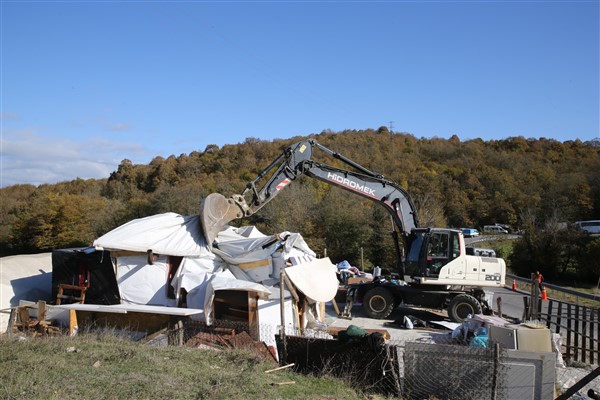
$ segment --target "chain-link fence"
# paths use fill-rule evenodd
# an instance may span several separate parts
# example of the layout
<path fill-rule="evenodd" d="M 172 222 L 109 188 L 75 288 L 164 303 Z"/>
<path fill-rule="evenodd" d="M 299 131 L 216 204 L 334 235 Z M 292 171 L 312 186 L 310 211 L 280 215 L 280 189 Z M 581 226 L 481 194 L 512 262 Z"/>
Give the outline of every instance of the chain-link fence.
<path fill-rule="evenodd" d="M 403 394 L 408 399 L 425 399 L 429 398 L 470 400 L 506 398 L 504 389 L 505 373 L 505 365 L 502 361 L 502 354 L 498 345 L 491 348 L 479 348 L 455 345 L 445 345 L 415 342 L 406 344 L 403 358 L 404 384 Z"/>
<path fill-rule="evenodd" d="M 555 381 L 562 369 L 557 369 L 556 359 L 545 354 L 532 354 L 505 350 L 495 343 L 489 343 L 488 347 L 474 347 L 459 343 L 449 335 L 431 335 L 436 339 L 386 340 L 382 333 L 353 332 L 350 328 L 331 334 L 324 329 L 305 329 L 300 331 L 287 327 L 283 333 L 280 326 L 270 325 L 250 325 L 244 322 L 216 321 L 210 326 L 201 321 L 186 320 L 169 331 L 169 343 L 205 349 L 244 349 L 254 352 L 258 359 L 265 359 L 283 366 L 293 365 L 292 369 L 298 373 L 320 376 L 333 376 L 343 380 L 349 385 L 368 394 L 378 394 L 392 398 L 411 399 L 478 399 L 554 398 L 556 385 L 572 385 L 575 378 L 565 381 L 569 370 L 564 370 L 563 380 Z"/>

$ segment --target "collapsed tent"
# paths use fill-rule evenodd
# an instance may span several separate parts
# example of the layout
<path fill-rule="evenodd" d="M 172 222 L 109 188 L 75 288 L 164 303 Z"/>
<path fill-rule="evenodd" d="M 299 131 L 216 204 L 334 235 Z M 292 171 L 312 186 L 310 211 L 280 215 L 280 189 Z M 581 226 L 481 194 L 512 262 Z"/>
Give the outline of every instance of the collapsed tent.
<path fill-rule="evenodd" d="M 115 288 L 108 282 L 116 282 L 115 295 L 122 304 L 182 307 L 203 310 L 203 317 L 209 325 L 215 319 L 244 318 L 249 312 L 250 304 L 256 302 L 257 322 L 276 325 L 281 324 L 280 271 L 285 268 L 290 271 L 289 278 L 306 297 L 309 302 L 329 301 L 336 295 L 338 282 L 334 266 L 327 258 L 318 260 L 300 234 L 287 232 L 269 236 L 263 234 L 254 227 L 228 228 L 218 234 L 213 247 L 209 247 L 201 233 L 199 216 L 182 216 L 172 212 L 134 220 L 111 231 L 94 241 L 94 249 L 86 254 L 105 263 L 110 259 L 110 268 L 103 267 L 104 286 Z M 81 259 L 86 252 L 76 253 L 80 260 L 58 263 L 55 267 L 65 281 L 70 279 L 64 272 L 67 264 L 71 270 L 71 282 L 82 282 Z M 285 290 L 284 313 L 286 322 L 300 323 L 294 315 L 290 292 Z M 92 295 L 85 303 L 111 304 L 105 300 Z M 90 274 L 87 284 L 91 288 L 103 280 Z M 101 271 L 100 267 L 91 270 Z"/>

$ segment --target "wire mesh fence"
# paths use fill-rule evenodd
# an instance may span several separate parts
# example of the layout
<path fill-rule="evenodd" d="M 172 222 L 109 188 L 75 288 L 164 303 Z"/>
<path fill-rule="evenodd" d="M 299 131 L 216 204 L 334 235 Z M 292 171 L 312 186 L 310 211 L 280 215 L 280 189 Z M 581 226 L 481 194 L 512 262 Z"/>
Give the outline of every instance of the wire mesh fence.
<path fill-rule="evenodd" d="M 366 395 L 379 394 L 389 398 L 412 399 L 491 399 L 495 400 L 521 398 L 526 393 L 529 398 L 550 398 L 576 383 L 581 377 L 568 368 L 558 367 L 554 359 L 545 355 L 526 359 L 518 352 L 505 350 L 498 344 L 489 342 L 488 347 L 473 347 L 453 339 L 450 334 L 431 335 L 428 339 L 391 340 L 376 332 L 368 334 L 346 330 L 328 333 L 326 328 L 297 330 L 288 326 L 284 331 L 277 325 L 250 325 L 244 322 L 218 321 L 211 325 L 195 320 L 188 320 L 169 331 L 170 344 L 175 344 L 174 336 L 183 339 L 179 343 L 190 347 L 213 350 L 226 349 L 244 349 L 255 353 L 257 358 L 284 365 L 294 364 L 291 368 L 298 373 L 316 376 L 335 376 Z"/>
<path fill-rule="evenodd" d="M 408 399 L 425 399 L 430 398 L 471 400 L 482 399 L 495 399 L 506 398 L 503 391 L 505 374 L 505 367 L 501 359 L 503 354 L 497 346 L 490 348 L 479 348 L 464 346 L 421 343 L 407 343 L 404 352 L 404 385 L 403 395 Z"/>

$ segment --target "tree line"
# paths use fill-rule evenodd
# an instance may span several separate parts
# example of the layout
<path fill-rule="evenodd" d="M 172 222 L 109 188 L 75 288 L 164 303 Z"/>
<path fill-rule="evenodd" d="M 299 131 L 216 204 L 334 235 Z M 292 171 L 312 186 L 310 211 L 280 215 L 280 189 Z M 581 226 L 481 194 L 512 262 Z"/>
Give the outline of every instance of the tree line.
<path fill-rule="evenodd" d="M 599 241 L 562 228 L 565 222 L 600 218 L 600 142 L 575 140 L 563 142 L 545 138 L 535 139 L 520 137 L 486 141 L 479 139 L 462 141 L 456 135 L 449 139 L 416 137 L 410 134 L 390 132 L 386 127 L 364 130 L 326 131 L 309 136 L 267 141 L 249 137 L 242 143 L 222 146 L 212 145 L 177 156 L 156 157 L 147 165 L 135 164 L 125 159 L 107 179 L 79 179 L 55 184 L 17 185 L 1 188 L 0 249 L 2 256 L 90 245 L 95 238 L 130 220 L 164 212 L 192 215 L 198 213 L 200 200 L 209 193 L 238 194 L 290 144 L 310 138 L 397 183 L 408 191 L 416 206 L 422 226 L 455 227 L 477 227 L 497 223 L 507 224 L 527 232 L 506 257 L 514 271 L 540 269 L 549 277 L 585 276 L 588 281 L 600 273 Z M 391 223 L 386 212 L 374 203 L 324 183 L 302 176 L 250 219 L 235 223 L 252 224 L 267 234 L 288 231 L 300 232 L 311 247 L 320 255 L 328 255 L 335 263 L 345 259 L 358 266 L 393 265 L 395 257 L 390 235 Z M 327 154 L 315 151 L 314 159 L 341 168 L 348 168 Z"/>

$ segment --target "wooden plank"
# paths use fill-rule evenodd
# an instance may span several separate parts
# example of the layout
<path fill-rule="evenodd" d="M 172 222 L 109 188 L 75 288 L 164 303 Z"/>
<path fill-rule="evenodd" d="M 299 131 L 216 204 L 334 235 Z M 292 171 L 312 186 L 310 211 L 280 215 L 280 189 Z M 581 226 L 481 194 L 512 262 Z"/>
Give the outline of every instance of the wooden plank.
<path fill-rule="evenodd" d="M 8 333 L 12 332 L 14 326 L 17 318 L 17 308 L 12 308 L 10 309 L 11 311 L 9 317 L 6 333 Z"/>
<path fill-rule="evenodd" d="M 295 381 L 287 381 L 283 382 L 276 382 L 270 384 L 273 386 L 281 386 L 286 385 L 295 384 Z"/>
<path fill-rule="evenodd" d="M 38 321 L 45 321 L 46 317 L 46 302 L 41 300 L 39 301 L 38 302 Z"/>
<path fill-rule="evenodd" d="M 258 309 L 258 295 L 254 292 L 248 292 L 248 315 L 249 333 L 251 337 L 255 340 L 259 341 L 260 339 L 259 316 Z"/>
<path fill-rule="evenodd" d="M 348 278 L 347 283 L 347 285 L 358 284 L 364 283 L 368 283 L 372 281 L 373 280 L 372 278 L 362 277 L 351 277 L 353 278 Z"/>
<path fill-rule="evenodd" d="M 289 368 L 295 365 L 295 363 L 290 363 L 292 364 L 289 364 L 272 369 L 265 371 L 265 373 L 270 373 L 272 372 L 281 370 Z"/>
<path fill-rule="evenodd" d="M 335 311 L 338 316 L 340 315 L 340 311 L 338 307 L 338 305 L 334 297 L 332 300 L 332 304 Z"/>
<path fill-rule="evenodd" d="M 25 306 L 21 306 L 17 308 L 18 318 L 18 322 L 23 325 L 26 325 L 29 321 L 30 317 L 28 308 Z"/>
<path fill-rule="evenodd" d="M 74 310 L 69 310 L 69 336 L 75 336 L 77 333 L 78 329 L 78 325 L 76 311 Z"/>
<path fill-rule="evenodd" d="M 319 312 L 319 316 L 318 320 L 321 322 L 324 322 L 325 312 L 325 303 L 323 302 L 318 302 Z"/>
<path fill-rule="evenodd" d="M 299 300 L 299 296 L 289 278 L 285 272 L 284 270 L 283 277 L 285 284 L 290 292 L 296 303 L 297 303 L 301 300 Z"/>

